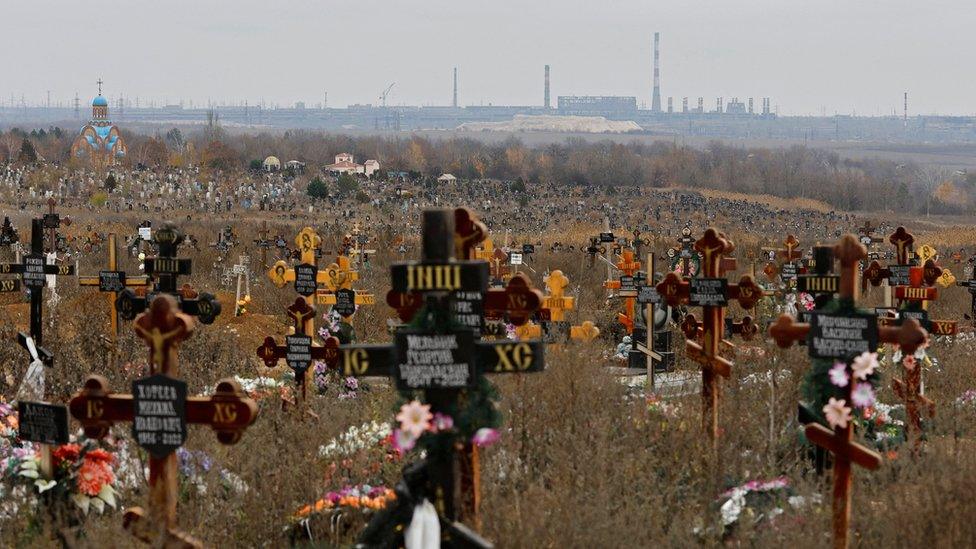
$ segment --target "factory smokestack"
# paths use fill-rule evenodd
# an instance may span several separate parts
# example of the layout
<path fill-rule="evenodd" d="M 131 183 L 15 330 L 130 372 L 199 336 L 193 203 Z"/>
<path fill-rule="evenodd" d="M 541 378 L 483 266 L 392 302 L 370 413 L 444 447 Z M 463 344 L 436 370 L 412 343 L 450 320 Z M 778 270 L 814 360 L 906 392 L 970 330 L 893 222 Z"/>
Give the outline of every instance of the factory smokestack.
<path fill-rule="evenodd" d="M 551 108 L 550 99 L 550 65 L 546 64 L 545 67 L 544 95 L 544 107 L 547 111 Z"/>
<path fill-rule="evenodd" d="M 908 108 L 908 95 L 907 91 L 905 92 L 904 93 L 904 105 L 903 118 L 904 124 L 907 128 Z"/>
<path fill-rule="evenodd" d="M 653 67 L 653 84 L 652 107 L 652 111 L 656 113 L 661 113 L 661 107 L 660 83 L 659 54 L 659 33 L 655 31 L 654 36 Z"/>
<path fill-rule="evenodd" d="M 453 72 L 453 99 L 452 104 L 453 108 L 458 108 L 458 94 L 457 71 L 457 67 L 454 67 Z"/>

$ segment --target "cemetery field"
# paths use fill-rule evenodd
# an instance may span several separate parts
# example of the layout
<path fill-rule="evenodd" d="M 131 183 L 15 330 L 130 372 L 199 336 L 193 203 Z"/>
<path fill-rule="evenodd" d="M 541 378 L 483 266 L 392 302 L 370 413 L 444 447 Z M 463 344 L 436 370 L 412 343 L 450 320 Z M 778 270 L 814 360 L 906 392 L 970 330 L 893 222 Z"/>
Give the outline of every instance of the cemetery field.
<path fill-rule="evenodd" d="M 75 246 L 74 271 L 45 290 L 42 310 L 43 346 L 54 358 L 54 367 L 45 367 L 43 401 L 68 404 L 96 374 L 116 393 L 137 392 L 132 382 L 175 366 L 188 394 L 185 439 L 161 459 L 135 441 L 132 419 L 116 419 L 99 443 L 111 453 L 112 494 L 65 495 L 14 454 L 17 416 L 2 406 L 20 400 L 30 361 L 16 334 L 31 330 L 31 304 L 22 292 L 0 292 L 0 342 L 0 376 L 5 480 L 0 499 L 0 546 L 130 546 L 131 536 L 123 527 L 123 511 L 139 505 L 149 513 L 136 524 L 154 524 L 157 500 L 146 474 L 175 455 L 173 485 L 165 500 L 178 508 L 178 532 L 211 547 L 353 546 L 372 519 L 395 504 L 394 490 L 411 463 L 442 450 L 402 437 L 406 420 L 394 418 L 414 400 L 444 399 L 436 390 L 398 391 L 391 377 L 370 375 L 387 355 L 363 350 L 370 363 L 350 361 L 361 344 L 401 345 L 391 331 L 399 312 L 387 303 L 391 283 L 404 285 L 404 296 L 422 286 L 423 273 L 391 274 L 393 263 L 419 259 L 429 251 L 421 240 L 421 216 L 362 206 L 359 224 L 332 214 L 257 212 L 214 215 L 168 211 L 188 242 L 167 253 L 161 218 L 152 224 L 156 242 L 141 259 L 127 247 L 148 212 L 95 215 L 83 208 L 65 208 L 72 221 L 56 230 L 79 241 L 90 232 L 119 235 L 118 269 L 132 285 L 142 273 L 175 278 L 188 317 L 162 315 L 164 297 L 146 298 L 145 315 L 130 321 L 120 307 L 118 338 L 110 337 L 110 297 L 77 281 L 106 269 L 107 245 Z M 744 208 L 745 196 L 706 192 L 708 203 L 727 204 L 713 220 L 695 223 L 690 241 L 710 242 L 704 228 L 713 224 L 738 246 L 717 253 L 739 261 L 721 272 L 731 289 L 722 316 L 740 322 L 747 313 L 759 327 L 751 339 L 727 328 L 724 342 L 708 348 L 714 307 L 676 306 L 663 329 L 673 336 L 674 364 L 649 387 L 646 371 L 630 369 L 619 353 L 626 330 L 617 315 L 627 310 L 623 269 L 607 265 L 654 254 L 659 275 L 672 271 L 668 250 L 680 252 L 679 225 L 648 221 L 647 240 L 587 253 L 590 237 L 607 230 L 597 217 L 554 221 L 552 231 L 534 232 L 533 222 L 491 213 L 494 246 L 511 248 L 485 272 L 509 289 L 500 305 L 512 336 L 538 340 L 524 328 L 556 321 L 537 316 L 540 306 L 552 314 L 552 300 L 528 305 L 508 297 L 515 270 L 550 299 L 554 271 L 561 270 L 574 305 L 564 311 L 567 328 L 591 321 L 600 331 L 594 338 L 549 340 L 542 357 L 535 349 L 498 350 L 496 374 L 513 364 L 512 375 L 479 376 L 479 385 L 440 410 L 480 412 L 478 397 L 501 414 L 492 432 L 452 443 L 476 467 L 477 505 L 465 498 L 458 519 L 498 547 L 830 546 L 836 528 L 832 508 L 836 461 L 808 441 L 798 417 L 798 403 L 811 400 L 809 378 L 817 373 L 806 347 L 779 348 L 767 329 L 784 309 L 785 277 L 763 275 L 767 262 L 781 268 L 784 237 L 795 232 L 804 253 L 816 244 L 834 244 L 833 228 L 854 233 L 865 218 L 832 216 L 808 202 L 795 219 L 774 212 L 796 205 L 771 197 Z M 850 495 L 850 545 L 865 547 L 968 546 L 976 535 L 976 378 L 972 371 L 975 344 L 969 288 L 931 284 L 939 298 L 927 300 L 928 317 L 958 321 L 956 335 L 932 334 L 918 367 L 932 408 L 892 388 L 906 374 L 882 328 L 871 403 L 857 411 L 853 439 L 882 459 L 877 471 L 854 466 Z M 909 223 L 917 254 L 926 243 L 940 250 L 939 262 L 964 283 L 970 275 L 968 241 L 951 219 Z M 717 381 L 715 438 L 703 417 L 701 355 L 685 350 L 684 312 L 695 313 L 705 332 L 691 337 L 704 345 L 706 360 L 728 359 L 731 372 Z M 70 430 L 83 455 L 59 445 L 53 455 L 55 469 L 93 460 L 79 429 L 98 427 L 92 406 L 111 407 L 91 390 L 70 407 Z M 315 340 L 302 396 L 284 341 L 291 327 Z M 338 288 L 355 288 L 355 315 L 330 317 L 315 289 L 328 286 L 337 310 Z M 877 215 L 885 242 L 870 245 L 885 266 L 897 263 L 886 238 L 899 220 Z M 746 311 L 738 300 L 751 273 L 769 295 Z M 314 313 L 296 295 L 307 260 L 319 266 L 309 277 Z M 865 310 L 884 306 L 883 287 L 867 285 L 856 304 Z M 839 277 L 860 277 L 840 244 L 833 252 Z M 235 379 L 241 390 L 220 402 L 214 386 L 223 378 Z M 30 243 L 29 215 L 10 209 L 23 242 Z M 783 225 L 782 234 L 759 233 L 756 227 L 765 215 Z M 907 402 L 924 410 L 921 432 L 914 432 Z M 368 236 L 350 250 L 342 241 L 349 233 Z M 471 420 L 460 412 L 448 418 L 456 431 Z M 517 263 L 510 256 L 531 242 L 536 248 Z M 295 236 L 307 225 L 318 230 L 302 244 Z M 181 330 L 179 349 L 159 342 Z M 756 218 L 748 226 L 733 216 L 737 208 Z M 206 320 L 209 296 L 221 313 Z M 476 264 L 487 243 L 469 249 Z M 250 422 L 245 400 L 252 399 L 257 416 Z M 13 262 L 13 251 L 0 250 L 0 262 Z M 232 445 L 214 429 L 236 432 Z M 627 228 L 610 225 L 616 236 L 631 235 Z M 488 337 L 483 345 L 495 345 L 506 336 Z M 281 235 L 288 250 L 269 243 Z M 853 389 L 858 371 L 845 374 Z M 455 227 L 454 242 L 468 233 Z M 337 352 L 327 336 L 340 338 Z M 518 325 L 521 312 L 533 321 Z"/>

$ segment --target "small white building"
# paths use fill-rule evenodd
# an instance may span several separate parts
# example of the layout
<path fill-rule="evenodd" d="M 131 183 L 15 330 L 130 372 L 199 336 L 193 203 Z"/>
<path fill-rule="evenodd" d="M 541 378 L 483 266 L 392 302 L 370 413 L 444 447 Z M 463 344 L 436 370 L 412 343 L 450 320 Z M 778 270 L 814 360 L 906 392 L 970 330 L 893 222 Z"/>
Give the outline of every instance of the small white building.
<path fill-rule="evenodd" d="M 263 167 L 266 172 L 276 172 L 280 171 L 281 167 L 280 161 L 277 157 L 272 155 L 266 158 L 263 163 Z"/>
<path fill-rule="evenodd" d="M 455 183 L 458 179 L 450 173 L 445 173 L 438 177 L 437 180 L 440 183 L 449 183 L 447 184 Z"/>
<path fill-rule="evenodd" d="M 285 168 L 292 171 L 296 173 L 304 173 L 306 166 L 307 165 L 303 162 L 295 160 L 292 160 L 285 163 Z"/>
<path fill-rule="evenodd" d="M 346 153 L 340 153 L 335 156 L 335 163 L 325 166 L 325 170 L 336 175 L 345 173 L 358 174 L 362 174 L 369 176 L 379 170 L 380 166 L 379 162 L 371 159 L 362 164 L 356 164 L 353 155 Z"/>

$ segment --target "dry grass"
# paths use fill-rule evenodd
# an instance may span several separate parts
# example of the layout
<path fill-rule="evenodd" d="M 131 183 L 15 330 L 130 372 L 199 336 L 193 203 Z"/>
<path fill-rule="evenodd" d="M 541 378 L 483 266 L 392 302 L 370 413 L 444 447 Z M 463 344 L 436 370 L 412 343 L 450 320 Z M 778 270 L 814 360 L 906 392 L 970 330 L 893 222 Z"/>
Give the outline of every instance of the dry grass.
<path fill-rule="evenodd" d="M 677 399 L 677 417 L 668 421 L 649 415 L 642 401 L 607 371 L 603 355 L 618 335 L 608 328 L 607 338 L 592 348 L 549 348 L 546 373 L 498 380 L 506 419 L 503 440 L 483 453 L 483 534 L 502 547 L 672 547 L 742 545 L 761 547 L 823 547 L 829 543 L 829 479 L 814 476 L 797 436 L 798 381 L 809 364 L 802 350 L 779 351 L 763 341 L 766 357 L 737 359 L 732 378 L 725 383 L 721 413 L 723 433 L 714 454 L 700 432 L 700 402 L 696 395 Z M 227 496 L 215 489 L 204 495 L 185 492 L 180 502 L 180 526 L 214 547 L 282 546 L 290 542 L 286 531 L 294 511 L 347 481 L 394 483 L 399 475 L 397 464 L 361 462 L 341 464 L 338 475 L 318 455 L 318 447 L 348 428 L 371 420 L 392 421 L 396 397 L 391 389 L 376 383 L 355 400 L 337 400 L 335 393 L 310 398 L 318 419 L 300 418 L 293 410 L 282 411 L 275 399 L 262 400 L 261 415 L 237 446 L 221 447 L 207 428 L 191 427 L 188 447 L 208 451 L 219 463 L 245 480 L 251 489 L 243 496 Z M 905 453 L 875 473 L 854 472 L 854 544 L 863 547 L 969 546 L 976 537 L 976 451 L 976 414 L 952 406 L 955 397 L 974 386 L 973 344 L 937 342 L 931 352 L 940 359 L 940 368 L 926 373 L 926 391 L 939 407 L 922 454 L 916 459 Z M 192 393 L 200 393 L 221 377 L 237 374 L 253 378 L 259 369 L 254 350 L 265 335 L 285 333 L 282 311 L 293 293 L 272 288 L 260 274 L 255 282 L 253 315 L 234 320 L 229 299 L 217 324 L 200 328 L 183 347 L 180 367 Z M 104 298 L 67 285 L 46 342 L 59 359 L 49 378 L 53 400 L 65 400 L 90 372 L 106 375 L 117 390 L 126 390 L 135 374 L 110 365 L 98 338 L 106 314 Z M 724 489 L 753 478 L 787 475 L 799 494 L 822 493 L 827 503 L 781 517 L 770 527 L 741 529 L 725 540 L 714 534 L 696 535 L 694 529 L 715 526 L 719 517 L 712 503 Z M 612 313 L 599 286 L 606 269 L 589 267 L 579 252 L 543 256 L 536 268 L 561 267 L 579 289 L 580 315 L 570 314 L 572 321 L 591 319 L 607 327 Z M 130 546 L 118 512 L 88 519 L 81 546 Z M 45 547 L 56 543 L 27 529 L 26 517 L 0 522 L 1 545 Z M 388 308 L 362 309 L 355 322 L 362 340 L 381 341 Z M 0 339 L 10 341 L 14 328 L 26 326 L 26 307 L 0 296 Z M 960 318 L 970 303 L 963 288 L 950 288 L 933 310 L 933 318 Z M 17 381 L 27 368 L 20 349 L 13 345 L 0 346 L 1 373 Z M 143 362 L 146 350 L 126 326 L 120 344 L 123 362 Z M 387 284 L 385 256 L 363 277 L 363 285 L 381 296 Z M 776 384 L 745 382 L 748 375 L 784 370 L 790 373 Z M 356 531 L 344 530 L 320 542 L 326 546 L 351 544 Z M 146 504 L 146 489 L 122 494 L 125 506 Z M 203 289 L 215 287 L 208 270 L 200 269 L 192 281 Z M 882 401 L 896 402 L 889 386 L 893 372 L 886 371 Z M 698 370 L 679 353 L 678 369 Z M 82 271 L 98 269 L 95 257 Z M 6 384 L 2 392 L 9 398 L 15 388 Z M 128 437 L 128 425 L 116 431 Z M 879 302 L 878 290 L 867 298 Z"/>

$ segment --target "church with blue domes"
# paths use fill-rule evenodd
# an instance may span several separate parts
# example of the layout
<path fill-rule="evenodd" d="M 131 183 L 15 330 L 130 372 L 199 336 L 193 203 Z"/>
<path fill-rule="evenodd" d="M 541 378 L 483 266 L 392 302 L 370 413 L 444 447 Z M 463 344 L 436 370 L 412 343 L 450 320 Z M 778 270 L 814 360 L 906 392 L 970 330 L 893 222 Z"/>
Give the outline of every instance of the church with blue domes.
<path fill-rule="evenodd" d="M 99 94 L 92 102 L 92 119 L 81 130 L 71 147 L 71 155 L 72 159 L 86 160 L 94 167 L 102 167 L 116 164 L 126 155 L 127 148 L 118 128 L 109 119 L 108 102 L 101 94 L 101 81 L 99 81 Z"/>

